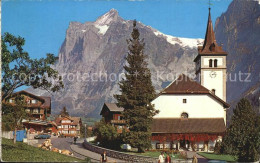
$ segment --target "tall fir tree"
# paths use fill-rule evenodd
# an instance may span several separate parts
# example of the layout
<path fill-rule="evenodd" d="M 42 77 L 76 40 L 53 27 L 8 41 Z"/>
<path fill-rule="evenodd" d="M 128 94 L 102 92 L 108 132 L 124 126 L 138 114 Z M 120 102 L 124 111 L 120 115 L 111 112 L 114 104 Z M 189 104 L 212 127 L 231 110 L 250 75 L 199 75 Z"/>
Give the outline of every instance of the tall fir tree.
<path fill-rule="evenodd" d="M 250 102 L 246 99 L 241 99 L 237 105 L 234 111 L 234 113 L 232 117 L 231 123 L 223 140 L 221 152 L 234 155 L 238 157 L 238 161 L 243 162 L 252 162 L 257 161 L 259 160 L 259 156 L 258 152 L 260 143 L 259 117 L 256 113 L 252 108 Z"/>
<path fill-rule="evenodd" d="M 128 126 L 130 131 L 125 138 L 125 141 L 133 147 L 138 148 L 138 152 L 145 152 L 143 151 L 151 146 L 150 136 L 151 138 L 151 125 L 153 116 L 159 112 L 153 108 L 155 107 L 150 103 L 155 97 L 156 93 L 152 84 L 150 71 L 147 66 L 148 66 L 146 59 L 147 57 L 144 53 L 144 45 L 145 47 L 144 39 L 140 40 L 139 38 L 140 34 L 136 26 L 136 22 L 134 19 L 133 24 L 133 30 L 131 34 L 131 38 L 127 40 L 128 46 L 128 54 L 126 58 L 128 64 L 124 66 L 125 72 L 125 78 L 119 83 L 121 94 L 119 95 L 115 95 L 119 106 L 125 109 L 123 114 Z"/>
<path fill-rule="evenodd" d="M 65 106 L 64 106 L 62 110 L 60 112 L 61 117 L 65 117 L 70 115 L 69 114 Z"/>

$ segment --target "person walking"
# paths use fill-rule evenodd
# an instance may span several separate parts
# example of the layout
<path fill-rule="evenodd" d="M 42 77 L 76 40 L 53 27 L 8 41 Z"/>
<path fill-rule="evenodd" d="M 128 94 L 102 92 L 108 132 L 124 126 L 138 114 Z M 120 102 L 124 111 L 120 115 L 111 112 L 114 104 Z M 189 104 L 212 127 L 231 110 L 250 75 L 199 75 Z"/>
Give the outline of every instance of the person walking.
<path fill-rule="evenodd" d="M 198 163 L 198 158 L 197 160 L 196 152 L 193 157 L 192 163 Z"/>
<path fill-rule="evenodd" d="M 101 154 L 100 162 L 104 163 L 102 162 L 108 162 L 107 159 L 106 151 L 104 151 L 103 154 Z"/>
<path fill-rule="evenodd" d="M 165 163 L 171 163 L 171 157 L 168 152 L 165 159 Z"/>
<path fill-rule="evenodd" d="M 75 135 L 74 140 L 74 144 L 76 144 L 77 138 Z"/>
<path fill-rule="evenodd" d="M 164 159 L 164 152 L 160 152 L 162 153 L 159 155 L 158 163 L 164 163 L 165 162 Z"/>

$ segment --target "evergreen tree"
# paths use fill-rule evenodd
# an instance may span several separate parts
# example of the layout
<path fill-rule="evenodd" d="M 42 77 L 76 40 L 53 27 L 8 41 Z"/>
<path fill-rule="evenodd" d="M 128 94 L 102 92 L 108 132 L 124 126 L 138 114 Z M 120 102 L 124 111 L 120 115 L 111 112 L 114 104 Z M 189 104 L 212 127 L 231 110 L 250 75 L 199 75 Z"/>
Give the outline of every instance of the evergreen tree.
<path fill-rule="evenodd" d="M 259 133 L 259 118 L 256 113 L 251 107 L 251 106 L 250 102 L 246 99 L 241 99 L 239 103 L 237 105 L 234 111 L 234 113 L 232 117 L 231 124 L 227 130 L 227 132 L 223 140 L 222 147 L 222 152 L 225 153 L 234 155 L 238 157 L 238 161 L 247 162 L 249 162 L 258 161 L 259 157 L 259 155 L 257 151 L 259 148 L 260 137 Z"/>
<path fill-rule="evenodd" d="M 62 117 L 69 116 L 69 114 L 66 108 L 67 107 L 63 107 L 63 108 L 60 113 L 60 114 Z"/>
<path fill-rule="evenodd" d="M 144 152 L 144 150 L 150 147 L 151 143 L 150 139 L 151 135 L 151 125 L 153 116 L 158 112 L 154 108 L 151 102 L 155 97 L 155 91 L 151 79 L 151 74 L 149 69 L 147 68 L 148 64 L 146 60 L 147 56 L 144 53 L 144 48 L 145 44 L 143 38 L 141 41 L 139 38 L 140 34 L 136 26 L 136 22 L 134 19 L 133 26 L 133 30 L 131 34 L 131 38 L 127 40 L 128 46 L 128 54 L 126 58 L 128 64 L 124 66 L 125 72 L 125 78 L 119 83 L 121 94 L 115 96 L 118 102 L 118 106 L 122 107 L 125 109 L 123 114 L 128 126 L 130 131 L 126 136 L 125 141 L 133 147 L 138 148 L 138 152 Z"/>

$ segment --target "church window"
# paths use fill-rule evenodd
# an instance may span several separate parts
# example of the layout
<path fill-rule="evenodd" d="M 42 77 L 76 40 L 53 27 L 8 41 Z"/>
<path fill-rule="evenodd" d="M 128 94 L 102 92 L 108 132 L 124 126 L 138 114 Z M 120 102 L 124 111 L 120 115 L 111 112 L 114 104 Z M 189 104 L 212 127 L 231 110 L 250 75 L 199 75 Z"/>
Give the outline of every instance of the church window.
<path fill-rule="evenodd" d="M 217 59 L 215 59 L 214 62 L 214 67 L 217 67 Z"/>
<path fill-rule="evenodd" d="M 216 90 L 214 89 L 212 89 L 212 93 L 215 95 Z"/>
<path fill-rule="evenodd" d="M 183 99 L 183 103 L 187 103 L 187 99 Z"/>
<path fill-rule="evenodd" d="M 212 67 L 212 62 L 213 62 L 211 58 L 209 61 L 209 67 Z"/>
<path fill-rule="evenodd" d="M 188 118 L 188 113 L 184 112 L 181 114 L 181 118 Z"/>

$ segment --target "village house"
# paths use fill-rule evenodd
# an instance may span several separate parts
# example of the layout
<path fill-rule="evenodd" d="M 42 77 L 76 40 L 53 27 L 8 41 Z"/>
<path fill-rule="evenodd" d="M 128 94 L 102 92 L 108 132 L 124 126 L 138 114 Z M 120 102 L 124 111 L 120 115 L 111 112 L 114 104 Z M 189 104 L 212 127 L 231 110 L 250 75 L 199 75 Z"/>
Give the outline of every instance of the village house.
<path fill-rule="evenodd" d="M 104 104 L 101 110 L 100 114 L 104 119 L 106 123 L 110 123 L 111 124 L 117 128 L 118 133 L 121 133 L 123 129 L 126 125 L 125 119 L 124 121 L 123 118 L 122 112 L 124 111 L 124 108 L 120 107 L 119 107 L 114 103 L 104 103 Z"/>
<path fill-rule="evenodd" d="M 42 96 L 38 96 L 23 90 L 12 94 L 12 96 L 6 99 L 4 102 L 12 105 L 16 105 L 15 103 L 15 99 L 18 95 L 23 97 L 25 105 L 24 107 L 26 108 L 25 110 L 28 114 L 29 118 L 27 119 L 22 120 L 23 125 L 29 130 L 35 132 L 44 132 L 46 128 L 51 126 L 51 122 L 50 124 L 47 120 L 51 113 L 51 99 L 50 97 Z"/>
<path fill-rule="evenodd" d="M 226 129 L 226 111 L 230 106 L 226 102 L 226 59 L 227 53 L 223 51 L 221 46 L 218 45 L 216 41 L 210 14 L 210 8 L 209 12 L 206 35 L 203 46 L 198 46 L 198 54 L 194 61 L 196 64 L 196 81 L 194 81 L 187 76 L 182 74 L 172 83 L 161 92 L 152 102 L 156 109 L 160 111 L 159 114 L 155 115 L 152 126 L 152 147 L 159 149 L 163 148 L 192 150 L 197 151 L 213 151 L 216 141 L 221 141 L 223 135 Z"/>
<path fill-rule="evenodd" d="M 80 129 L 82 125 L 82 122 L 80 117 L 74 117 L 66 116 L 62 117 L 60 114 L 59 117 L 56 118 L 53 123 L 57 126 L 57 132 L 58 136 L 62 135 L 67 137 L 71 137 L 80 136 Z"/>

